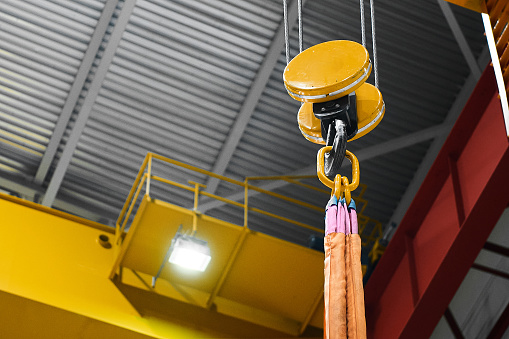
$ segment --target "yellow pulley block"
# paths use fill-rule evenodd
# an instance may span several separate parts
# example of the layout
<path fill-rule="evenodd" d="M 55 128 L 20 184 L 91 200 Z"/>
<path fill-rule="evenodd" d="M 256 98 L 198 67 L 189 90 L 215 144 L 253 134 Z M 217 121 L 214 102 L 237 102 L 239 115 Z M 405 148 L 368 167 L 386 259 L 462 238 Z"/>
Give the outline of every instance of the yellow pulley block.
<path fill-rule="evenodd" d="M 369 76 L 371 71 L 371 64 L 367 50 L 361 45 L 353 41 L 341 40 L 323 42 L 305 50 L 292 59 L 285 69 L 283 74 L 284 84 L 290 96 L 299 101 L 316 103 L 328 101 L 341 97 L 353 92 L 363 84 Z"/>
<path fill-rule="evenodd" d="M 374 86 L 364 82 L 355 92 L 356 97 L 357 115 L 357 132 L 348 141 L 357 139 L 368 133 L 376 127 L 382 119 L 385 112 L 385 105 L 380 91 Z M 314 143 L 324 145 L 325 141 L 322 136 L 321 121 L 313 114 L 313 103 L 304 103 L 299 110 L 298 115 L 298 126 L 303 136 L 308 140 Z"/>

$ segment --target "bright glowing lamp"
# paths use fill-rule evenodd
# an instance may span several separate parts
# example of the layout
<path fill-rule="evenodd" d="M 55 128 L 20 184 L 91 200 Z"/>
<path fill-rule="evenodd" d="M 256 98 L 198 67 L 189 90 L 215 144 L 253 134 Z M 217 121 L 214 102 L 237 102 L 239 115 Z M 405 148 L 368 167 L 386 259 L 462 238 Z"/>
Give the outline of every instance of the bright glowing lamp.
<path fill-rule="evenodd" d="M 197 239 L 195 237 L 177 233 L 175 237 L 172 241 L 171 252 L 169 259 L 169 263 L 175 264 L 188 269 L 202 272 L 206 269 L 211 259 L 210 250 L 206 241 Z"/>

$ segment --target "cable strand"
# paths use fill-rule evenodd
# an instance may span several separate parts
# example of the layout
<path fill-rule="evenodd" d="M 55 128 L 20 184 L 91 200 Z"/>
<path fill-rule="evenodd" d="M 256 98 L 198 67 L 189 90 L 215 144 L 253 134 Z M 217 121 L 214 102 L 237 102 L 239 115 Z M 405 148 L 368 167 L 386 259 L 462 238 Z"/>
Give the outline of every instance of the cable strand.
<path fill-rule="evenodd" d="M 364 1 L 365 0 L 359 0 L 360 4 L 360 12 L 361 26 L 361 30 L 362 44 L 366 49 L 366 35 L 365 20 Z"/>
<path fill-rule="evenodd" d="M 303 33 L 302 14 L 302 0 L 298 0 L 298 17 L 299 35 L 299 53 L 301 53 L 303 49 Z"/>
<path fill-rule="evenodd" d="M 290 60 L 290 51 L 289 44 L 288 29 L 289 31 L 288 24 L 288 17 L 287 0 L 283 0 L 283 4 L 284 16 L 283 15 L 284 23 L 285 43 L 286 60 L 287 66 Z"/>
<path fill-rule="evenodd" d="M 375 17 L 374 0 L 370 0 L 371 23 L 372 33 L 373 55 L 373 63 L 374 75 L 375 87 L 379 87 L 378 66 L 377 50 L 376 45 L 376 40 L 375 21 Z"/>

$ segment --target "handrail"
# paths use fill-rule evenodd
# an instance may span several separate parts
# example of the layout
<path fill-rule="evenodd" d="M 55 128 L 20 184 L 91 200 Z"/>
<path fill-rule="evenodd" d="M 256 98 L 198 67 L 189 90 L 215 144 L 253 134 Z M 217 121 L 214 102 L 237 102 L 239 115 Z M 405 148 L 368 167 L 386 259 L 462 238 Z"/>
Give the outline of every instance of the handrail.
<path fill-rule="evenodd" d="M 125 216 L 125 214 L 127 210 L 129 201 L 133 198 L 133 195 L 138 186 L 138 185 L 145 170 L 148 160 L 150 153 L 148 153 L 144 160 L 136 177 L 132 187 L 126 199 L 126 200 L 117 220 L 116 227 L 116 233 L 121 235 L 119 223 Z"/>
<path fill-rule="evenodd" d="M 299 221 L 294 220 L 254 207 L 248 206 L 248 191 L 252 190 L 313 210 L 323 212 L 323 206 L 318 206 L 255 186 L 249 183 L 250 180 L 283 180 L 306 188 L 315 190 L 323 193 L 330 194 L 328 191 L 309 185 L 300 182 L 295 179 L 302 179 L 316 177 L 307 175 L 297 176 L 246 177 L 244 181 L 240 181 L 211 172 L 176 160 L 152 153 L 148 153 L 145 158 L 142 164 L 124 205 L 116 222 L 116 241 L 118 242 L 125 230 L 130 217 L 142 190 L 145 186 L 145 192 L 144 196 L 150 198 L 150 186 L 154 180 L 169 185 L 194 193 L 194 198 L 193 211 L 195 215 L 193 218 L 193 231 L 196 230 L 197 215 L 199 214 L 198 205 L 199 196 L 205 196 L 244 209 L 244 227 L 247 227 L 248 211 L 257 213 L 323 234 L 324 230 Z M 188 182 L 189 185 L 181 183 L 165 178 L 153 174 L 152 167 L 154 159 L 182 168 L 206 175 L 241 187 L 245 190 L 244 197 L 244 203 L 242 203 L 210 193 L 200 189 L 207 186 L 194 182 Z M 363 205 L 359 214 L 363 211 L 367 204 L 367 201 L 361 198 L 366 188 L 364 186 L 360 194 L 355 199 Z M 359 221 L 361 225 L 373 219 L 366 218 L 364 219 L 360 218 Z"/>
<path fill-rule="evenodd" d="M 145 180 L 148 176 L 146 173 L 144 176 L 143 174 L 141 181 L 137 187 L 136 192 L 133 198 L 128 205 L 129 205 L 129 207 L 126 214 L 123 222 L 121 226 L 120 223 L 120 219 L 117 220 L 116 227 L 116 237 L 115 241 L 118 242 L 120 238 L 120 236 L 124 231 L 126 226 L 129 219 L 129 217 L 134 207 L 142 187 L 145 181 Z M 127 207 L 127 204 L 124 206 Z"/>

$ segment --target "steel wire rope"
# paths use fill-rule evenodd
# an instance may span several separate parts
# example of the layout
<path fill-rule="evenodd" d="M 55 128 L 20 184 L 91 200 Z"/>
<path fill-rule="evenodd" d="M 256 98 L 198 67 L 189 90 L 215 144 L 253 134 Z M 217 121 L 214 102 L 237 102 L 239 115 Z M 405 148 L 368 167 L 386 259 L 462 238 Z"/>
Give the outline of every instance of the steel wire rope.
<path fill-rule="evenodd" d="M 289 30 L 288 11 L 287 0 L 283 0 L 283 17 L 284 23 L 285 43 L 286 63 L 289 64 L 290 58 Z M 302 11 L 302 0 L 297 0 L 298 8 L 298 19 L 299 49 L 299 53 L 301 53 L 303 49 L 303 34 Z"/>
<path fill-rule="evenodd" d="M 372 34 L 373 62 L 374 77 L 375 85 L 376 88 L 379 88 L 378 65 L 377 50 L 376 45 L 376 41 L 375 20 L 374 0 L 370 0 L 371 25 Z"/>
<path fill-rule="evenodd" d="M 299 35 L 299 53 L 301 53 L 303 49 L 303 32 L 302 13 L 302 0 L 298 0 L 298 17 Z"/>
<path fill-rule="evenodd" d="M 365 20 L 364 1 L 365 0 L 359 0 L 360 5 L 360 9 L 361 27 L 361 34 L 362 44 L 366 49 L 366 43 Z"/>
<path fill-rule="evenodd" d="M 286 63 L 288 66 L 290 59 L 289 43 L 288 30 L 289 30 L 288 25 L 287 0 L 283 0 L 283 15 L 284 25 L 285 43 Z"/>

